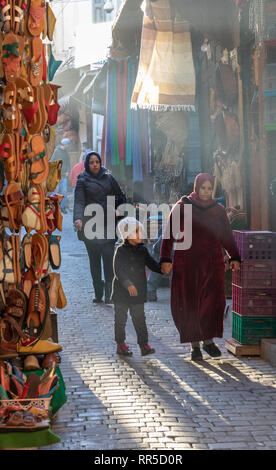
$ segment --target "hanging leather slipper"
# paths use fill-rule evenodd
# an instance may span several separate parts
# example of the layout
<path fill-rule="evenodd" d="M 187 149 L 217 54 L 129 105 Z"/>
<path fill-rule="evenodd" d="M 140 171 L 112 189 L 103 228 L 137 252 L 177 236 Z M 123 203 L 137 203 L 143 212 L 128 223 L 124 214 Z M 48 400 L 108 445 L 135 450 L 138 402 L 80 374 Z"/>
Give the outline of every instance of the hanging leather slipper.
<path fill-rule="evenodd" d="M 39 87 L 33 87 L 34 99 L 33 104 L 27 106 L 27 105 L 23 106 L 22 111 L 24 115 L 27 122 L 28 132 L 32 135 L 39 133 L 40 130 L 42 125 L 42 116 L 39 101 Z"/>
<path fill-rule="evenodd" d="M 67 300 L 64 292 L 63 289 L 61 281 L 60 280 L 59 286 L 57 302 L 57 307 L 58 309 L 62 309 L 66 307 L 67 303 Z"/>
<path fill-rule="evenodd" d="M 48 121 L 50 125 L 55 125 L 57 121 L 58 112 L 60 108 L 60 106 L 57 101 L 57 95 L 58 94 L 53 91 L 53 87 L 49 84 L 44 84 L 42 86 L 44 90 L 44 94 L 46 109 L 47 107 L 48 117 Z"/>
<path fill-rule="evenodd" d="M 41 277 L 46 273 L 43 272 L 45 264 L 48 260 L 48 241 L 46 235 L 36 233 L 32 237 L 32 268 L 35 276 L 38 281 Z"/>
<path fill-rule="evenodd" d="M 62 231 L 62 228 L 63 216 L 60 209 L 60 204 L 64 196 L 56 193 L 50 196 L 50 200 L 54 202 L 55 206 L 55 211 L 54 215 L 55 219 L 55 224 L 56 228 L 60 231 Z"/>
<path fill-rule="evenodd" d="M 34 184 L 39 184 L 46 180 L 48 175 L 49 170 L 49 166 L 46 154 L 43 137 L 36 135 L 32 137 L 30 145 L 33 151 L 28 154 L 28 157 L 31 165 L 30 170 L 30 178 Z"/>
<path fill-rule="evenodd" d="M 3 18 L 4 28 L 5 33 L 9 33 L 11 31 L 12 25 L 12 0 L 7 0 L 6 5 L 5 3 L 1 11 L 1 14 Z"/>
<path fill-rule="evenodd" d="M 24 326 L 26 316 L 27 306 L 27 298 L 24 292 L 20 289 L 13 289 L 15 288 L 9 290 L 6 296 L 6 306 L 5 310 L 3 314 L 3 320 L 6 325 L 2 338 L 4 342 L 16 344 L 21 337 L 26 338 L 27 337 L 22 330 Z"/>
<path fill-rule="evenodd" d="M 27 231 L 33 229 L 40 233 L 46 232 L 47 228 L 47 223 L 45 213 L 45 196 L 42 189 L 39 185 L 33 185 L 30 189 L 28 193 L 28 199 L 26 204 L 25 209 L 22 215 L 22 222 L 25 227 Z"/>
<path fill-rule="evenodd" d="M 26 8 L 26 4 L 25 4 L 24 0 L 14 0 L 13 22 L 13 31 L 17 34 L 22 34 L 23 30 L 23 26 L 24 10 L 22 9 L 22 5 L 25 9 Z"/>
<path fill-rule="evenodd" d="M 57 161 L 49 162 L 49 171 L 46 183 L 46 186 L 47 192 L 54 192 L 61 179 L 61 172 L 63 161 L 61 160 L 55 160 Z"/>
<path fill-rule="evenodd" d="M 8 83 L 4 90 L 4 101 L 3 105 L 4 113 L 4 128 L 8 131 L 14 130 L 18 128 L 20 124 L 20 115 L 19 110 L 17 106 L 17 92 L 15 82 L 10 82 L 12 83 Z"/>
<path fill-rule="evenodd" d="M 28 233 L 25 234 L 22 240 L 23 264 L 25 269 L 30 269 L 32 264 L 32 234 L 28 232 Z"/>
<path fill-rule="evenodd" d="M 42 40 L 38 37 L 36 37 L 31 40 L 31 51 L 30 74 L 30 82 L 32 86 L 38 86 L 42 80 L 43 70 L 43 45 Z"/>
<path fill-rule="evenodd" d="M 16 155 L 15 140 L 15 136 L 12 134 L 4 134 L 2 141 L 2 144 L 0 144 L 0 157 L 3 162 L 4 166 L 5 175 L 8 182 L 15 181 L 17 177 L 18 173 L 18 168 Z"/>
<path fill-rule="evenodd" d="M 24 39 L 20 36 L 10 32 L 4 36 L 2 44 L 2 60 L 4 71 L 5 77 L 7 82 L 13 82 L 20 76 L 21 70 L 21 61 L 24 48 Z"/>
<path fill-rule="evenodd" d="M 44 328 L 46 320 L 47 314 L 48 316 L 50 311 L 49 302 L 49 298 L 47 290 L 43 284 L 39 283 L 33 286 L 31 290 L 29 299 L 28 312 L 26 321 L 26 325 L 28 329 L 29 334 L 31 337 L 40 338 Z"/>
<path fill-rule="evenodd" d="M 39 37 L 45 27 L 46 17 L 46 6 L 44 0 L 31 0 L 30 2 L 29 13 L 27 23 L 28 32 L 29 32 L 31 36 Z"/>
<path fill-rule="evenodd" d="M 46 125 L 42 132 L 43 134 L 45 145 L 48 162 L 50 160 L 53 154 L 55 147 L 56 133 L 54 127 L 52 127 L 47 124 Z"/>
<path fill-rule="evenodd" d="M 44 87 L 42 85 L 38 87 L 39 91 L 39 103 L 41 114 L 41 127 L 39 130 L 39 134 L 44 129 L 47 123 L 48 115 L 48 114 L 45 101 L 44 91 Z"/>
<path fill-rule="evenodd" d="M 12 182 L 6 186 L 4 193 L 4 198 L 8 211 L 9 223 L 9 227 L 13 230 L 17 230 L 20 228 L 22 221 L 22 217 L 24 201 L 24 196 L 22 192 L 18 183 Z"/>
<path fill-rule="evenodd" d="M 20 103 L 21 107 L 24 107 L 24 105 L 32 104 L 34 101 L 34 94 L 33 89 L 30 84 L 26 79 L 22 77 L 18 77 L 16 80 L 17 98 L 18 103 Z"/>
<path fill-rule="evenodd" d="M 18 235 L 11 235 L 10 238 L 11 243 L 13 248 L 12 255 L 13 266 L 15 279 L 15 284 L 20 284 L 21 280 L 21 276 L 20 257 L 20 240 Z"/>
<path fill-rule="evenodd" d="M 51 266 L 54 269 L 59 269 L 61 262 L 60 242 L 60 236 L 51 235 L 48 237 L 49 249 L 49 258 Z"/>
<path fill-rule="evenodd" d="M 56 22 L 56 18 L 48 2 L 47 4 L 46 16 L 47 24 L 47 35 L 49 40 L 52 41 L 53 41 L 53 36 Z"/>

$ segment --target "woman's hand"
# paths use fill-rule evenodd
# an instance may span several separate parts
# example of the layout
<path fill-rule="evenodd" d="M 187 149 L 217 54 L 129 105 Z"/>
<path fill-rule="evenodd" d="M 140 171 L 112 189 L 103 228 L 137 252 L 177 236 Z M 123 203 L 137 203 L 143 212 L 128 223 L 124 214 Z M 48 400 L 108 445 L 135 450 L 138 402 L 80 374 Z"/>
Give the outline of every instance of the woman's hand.
<path fill-rule="evenodd" d="M 234 261 L 231 261 L 229 265 L 231 270 L 233 271 L 240 270 L 240 261 L 236 261 L 238 260 Z"/>
<path fill-rule="evenodd" d="M 74 225 L 77 230 L 80 231 L 82 228 L 82 220 L 78 219 L 74 221 Z"/>
<path fill-rule="evenodd" d="M 162 264 L 161 262 L 161 272 L 166 275 L 168 275 L 170 272 L 172 268 L 172 263 L 167 262 L 163 262 Z"/>
<path fill-rule="evenodd" d="M 128 287 L 128 291 L 131 297 L 132 296 L 138 296 L 138 293 L 136 287 L 133 285 L 132 285 Z"/>

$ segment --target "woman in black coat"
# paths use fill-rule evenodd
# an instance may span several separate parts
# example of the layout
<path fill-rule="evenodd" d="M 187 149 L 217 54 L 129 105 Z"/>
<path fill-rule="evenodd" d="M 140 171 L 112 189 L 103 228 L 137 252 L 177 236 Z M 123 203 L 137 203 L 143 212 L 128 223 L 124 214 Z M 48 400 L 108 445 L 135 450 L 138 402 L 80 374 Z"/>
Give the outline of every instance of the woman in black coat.
<path fill-rule="evenodd" d="M 99 154 L 89 149 L 86 154 L 85 165 L 85 170 L 78 178 L 74 198 L 74 210 L 73 219 L 75 228 L 79 231 L 79 238 L 84 241 L 90 261 L 90 268 L 95 294 L 94 304 L 102 302 L 103 294 L 105 294 L 105 303 L 109 304 L 111 293 L 113 274 L 113 268 L 112 264 L 114 251 L 115 233 L 113 238 L 109 238 L 107 232 L 107 196 L 115 196 L 115 209 L 121 204 L 126 203 L 126 198 L 120 187 L 109 171 L 101 165 L 101 159 Z M 92 239 L 86 236 L 85 224 L 94 215 L 84 216 L 85 207 L 92 203 L 98 204 L 102 207 L 104 215 L 103 230 L 103 235 Z M 101 260 L 103 260 L 104 274 L 104 282 L 102 278 Z M 90 226 L 87 223 L 86 228 Z"/>

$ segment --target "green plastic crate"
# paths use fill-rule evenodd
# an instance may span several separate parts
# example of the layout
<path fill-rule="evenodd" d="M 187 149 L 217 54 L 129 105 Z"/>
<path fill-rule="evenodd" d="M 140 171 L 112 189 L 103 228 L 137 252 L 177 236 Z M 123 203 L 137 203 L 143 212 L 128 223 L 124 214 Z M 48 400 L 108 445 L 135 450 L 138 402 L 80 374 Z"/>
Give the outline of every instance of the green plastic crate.
<path fill-rule="evenodd" d="M 262 338 L 276 338 L 276 316 L 274 317 L 242 316 L 232 311 L 232 338 L 236 339 L 240 344 L 247 345 L 260 345 Z"/>

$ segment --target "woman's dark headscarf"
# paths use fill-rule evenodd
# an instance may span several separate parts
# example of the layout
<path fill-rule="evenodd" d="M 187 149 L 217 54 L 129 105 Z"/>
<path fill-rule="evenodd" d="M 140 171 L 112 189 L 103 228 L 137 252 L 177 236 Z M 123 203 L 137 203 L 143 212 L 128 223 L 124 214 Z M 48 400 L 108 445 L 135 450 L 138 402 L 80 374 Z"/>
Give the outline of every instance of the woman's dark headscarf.
<path fill-rule="evenodd" d="M 85 170 L 86 172 L 91 173 L 89 169 L 89 159 L 91 155 L 96 155 L 99 160 L 101 167 L 102 165 L 102 163 L 101 158 L 99 153 L 90 149 L 86 152 L 85 162 L 84 164 Z"/>

